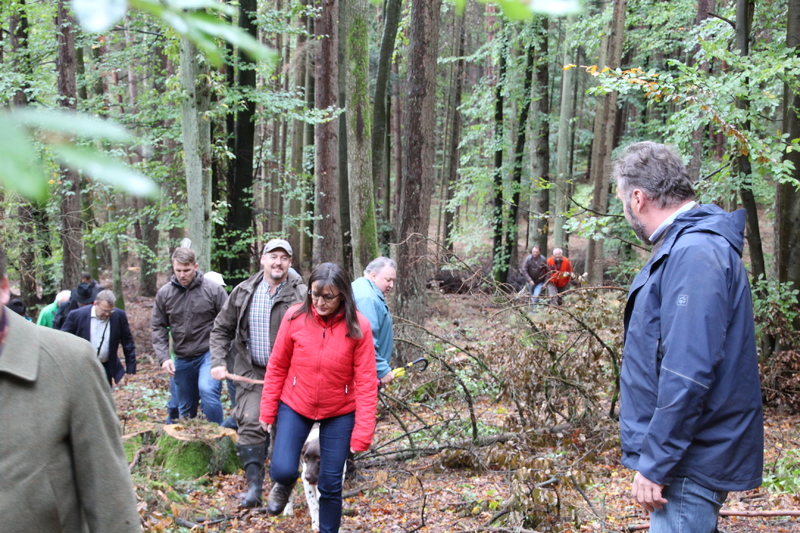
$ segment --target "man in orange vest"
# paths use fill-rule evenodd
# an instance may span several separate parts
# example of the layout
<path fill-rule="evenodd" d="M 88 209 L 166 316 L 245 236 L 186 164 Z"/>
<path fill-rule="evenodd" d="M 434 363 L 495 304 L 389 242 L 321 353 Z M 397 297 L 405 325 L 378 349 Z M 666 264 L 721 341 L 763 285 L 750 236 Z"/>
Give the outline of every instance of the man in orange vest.
<path fill-rule="evenodd" d="M 560 294 L 566 290 L 572 277 L 573 268 L 568 258 L 563 256 L 563 250 L 560 248 L 554 248 L 552 257 L 548 258 L 547 262 L 548 268 L 551 273 L 547 285 L 548 295 L 551 301 L 551 305 L 561 305 L 563 301 Z"/>

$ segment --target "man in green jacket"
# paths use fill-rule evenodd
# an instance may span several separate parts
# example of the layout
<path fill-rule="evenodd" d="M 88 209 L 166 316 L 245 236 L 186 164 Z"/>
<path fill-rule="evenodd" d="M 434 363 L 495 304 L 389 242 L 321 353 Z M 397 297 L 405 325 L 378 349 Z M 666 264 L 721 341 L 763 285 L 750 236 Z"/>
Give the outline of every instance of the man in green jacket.
<path fill-rule="evenodd" d="M 131 533 L 141 531 L 136 499 L 121 442 L 119 424 L 105 374 L 90 343 L 75 336 L 46 328 L 40 328 L 3 308 L 11 296 L 5 270 L 5 251 L 0 247 L 0 414 L 0 512 L 1 528 L 4 533 L 52 532 L 77 533 Z"/>
<path fill-rule="evenodd" d="M 292 270 L 292 247 L 285 239 L 273 239 L 266 244 L 261 260 L 262 270 L 236 286 L 215 321 L 210 338 L 211 364 L 211 376 L 220 381 L 227 377 L 228 362 L 232 363 L 234 374 L 257 382 L 238 382 L 237 387 L 237 403 L 233 413 L 238 429 L 238 452 L 245 469 L 248 491 L 241 505 L 254 508 L 261 503 L 266 453 L 269 443 L 269 436 L 261 428 L 259 421 L 262 387 L 267 363 L 283 317 L 289 307 L 305 298 L 308 290 L 301 277 Z"/>
<path fill-rule="evenodd" d="M 69 300 L 71 293 L 69 290 L 65 290 L 58 293 L 54 302 L 44 307 L 40 312 L 37 319 L 37 325 L 41 325 L 46 327 L 53 328 L 53 322 L 56 314 L 60 306 Z"/>

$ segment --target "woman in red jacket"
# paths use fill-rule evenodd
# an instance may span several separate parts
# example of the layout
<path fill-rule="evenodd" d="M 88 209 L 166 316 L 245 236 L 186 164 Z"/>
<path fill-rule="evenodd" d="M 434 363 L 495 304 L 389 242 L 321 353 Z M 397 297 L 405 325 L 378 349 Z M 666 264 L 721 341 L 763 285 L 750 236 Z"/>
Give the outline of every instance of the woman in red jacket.
<path fill-rule="evenodd" d="M 311 288 L 304 302 L 288 309 L 281 324 L 268 364 L 261 401 L 260 422 L 267 433 L 275 423 L 276 431 L 270 474 L 274 482 L 267 504 L 270 513 L 276 515 L 282 512 L 297 479 L 301 449 L 314 423 L 319 421 L 321 460 L 318 486 L 319 494 L 320 533 L 339 532 L 342 508 L 342 480 L 345 462 L 349 451 L 367 451 L 371 443 L 374 431 L 377 397 L 377 377 L 373 339 L 369 322 L 356 308 L 348 274 L 335 263 L 323 263 L 313 270 L 308 284 Z"/>

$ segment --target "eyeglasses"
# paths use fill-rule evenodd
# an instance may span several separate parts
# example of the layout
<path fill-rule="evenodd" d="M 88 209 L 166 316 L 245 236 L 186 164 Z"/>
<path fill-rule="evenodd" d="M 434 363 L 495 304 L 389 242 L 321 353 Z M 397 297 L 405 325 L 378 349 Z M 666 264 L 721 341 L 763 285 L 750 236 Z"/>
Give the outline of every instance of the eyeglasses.
<path fill-rule="evenodd" d="M 310 290 L 307 294 L 311 296 L 311 301 L 316 301 L 320 299 L 323 299 L 325 303 L 331 303 L 342 294 L 335 294 L 337 295 L 325 294 L 319 294 Z"/>

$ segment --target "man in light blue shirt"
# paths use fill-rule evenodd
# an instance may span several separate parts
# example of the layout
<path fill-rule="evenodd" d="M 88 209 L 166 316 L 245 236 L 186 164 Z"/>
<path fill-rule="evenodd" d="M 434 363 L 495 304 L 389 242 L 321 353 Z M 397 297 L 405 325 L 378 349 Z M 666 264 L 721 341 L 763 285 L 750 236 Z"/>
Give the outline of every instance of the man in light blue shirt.
<path fill-rule="evenodd" d="M 392 290 L 396 277 L 397 266 L 394 260 L 384 257 L 380 257 L 370 262 L 364 271 L 364 275 L 352 282 L 353 293 L 358 309 L 369 321 L 372 328 L 376 357 L 377 376 L 383 386 L 391 381 L 394 377 L 390 364 L 393 348 L 393 338 L 392 319 L 384 297 Z"/>

